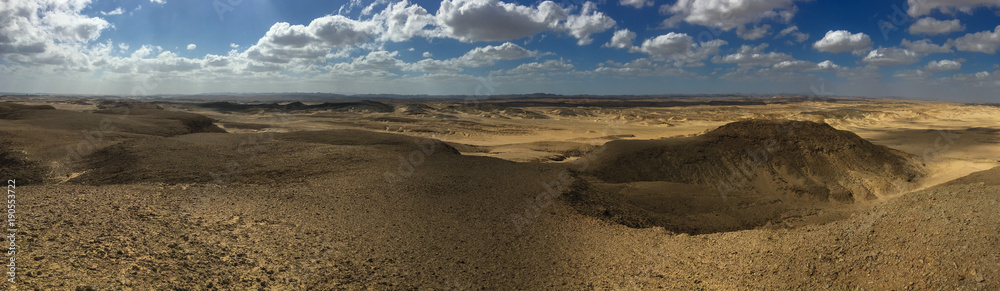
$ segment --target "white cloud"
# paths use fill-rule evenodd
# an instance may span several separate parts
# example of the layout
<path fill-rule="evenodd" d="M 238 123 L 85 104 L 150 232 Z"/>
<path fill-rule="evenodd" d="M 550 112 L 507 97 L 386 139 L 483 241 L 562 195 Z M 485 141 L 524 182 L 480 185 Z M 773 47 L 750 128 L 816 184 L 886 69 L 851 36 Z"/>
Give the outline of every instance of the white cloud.
<path fill-rule="evenodd" d="M 80 13 L 90 2 L 82 0 L 65 2 L 61 1 L 52 3 L 40 1 L 5 1 L 0 7 L 0 42 L 0 57 L 14 63 L 32 65 L 52 65 L 75 71 L 86 71 L 91 69 L 91 63 L 87 54 L 87 44 L 100 36 L 102 31 L 111 26 L 108 22 L 100 18 L 86 16 Z M 110 52 L 111 46 L 107 45 L 106 51 Z"/>
<path fill-rule="evenodd" d="M 535 7 L 529 7 L 511 3 L 507 3 L 496 0 L 443 0 L 437 13 L 436 18 L 438 23 L 449 36 L 465 42 L 482 41 L 504 41 L 522 38 L 548 30 L 558 28 L 559 22 L 567 17 L 566 12 L 554 2 L 548 1 L 542 2 Z"/>
<path fill-rule="evenodd" d="M 361 21 L 349 19 L 340 15 L 328 15 L 314 20 L 307 26 L 297 25 L 281 22 L 274 24 L 256 44 L 247 49 L 244 53 L 252 60 L 271 63 L 287 63 L 298 60 L 322 60 L 331 49 L 349 47 L 357 45 L 372 39 L 378 33 L 378 25 L 372 21 Z"/>
<path fill-rule="evenodd" d="M 622 29 L 616 31 L 609 42 L 604 44 L 603 47 L 610 47 L 622 49 L 631 48 L 633 47 L 633 42 L 637 34 L 627 29 Z"/>
<path fill-rule="evenodd" d="M 138 49 L 130 56 L 133 58 L 144 58 L 149 55 L 150 55 L 155 51 L 159 50 L 159 48 L 148 45 L 143 45 Z"/>
<path fill-rule="evenodd" d="M 422 55 L 422 57 L 427 58 L 429 58 L 433 56 L 434 55 L 430 52 L 423 52 Z"/>
<path fill-rule="evenodd" d="M 493 65 L 496 61 L 507 60 L 513 60 L 537 56 L 540 54 L 536 51 L 530 51 L 510 42 L 507 42 L 501 45 L 495 46 L 478 47 L 471 50 L 462 56 L 456 59 L 460 65 L 470 67 L 483 67 Z"/>
<path fill-rule="evenodd" d="M 385 0 L 376 0 L 369 4 L 369 5 L 362 9 L 361 14 L 362 15 L 371 15 L 372 11 L 374 10 L 375 6 L 385 4 L 388 2 Z M 355 6 L 353 1 L 351 2 L 352 6 Z M 360 1 L 357 2 L 360 3 Z"/>
<path fill-rule="evenodd" d="M 959 62 L 962 60 L 942 60 L 938 61 L 931 61 L 926 65 L 925 69 L 929 71 L 947 71 L 960 70 L 963 65 Z"/>
<path fill-rule="evenodd" d="M 234 49 L 236 49 L 240 47 L 239 45 L 234 43 L 230 43 L 230 45 L 229 46 Z"/>
<path fill-rule="evenodd" d="M 522 74 L 533 73 L 545 71 L 570 70 L 574 68 L 574 65 L 568 63 L 561 59 L 557 60 L 548 60 L 542 63 L 534 62 L 522 64 L 515 68 L 507 71 L 508 74 Z"/>
<path fill-rule="evenodd" d="M 407 66 L 406 70 L 439 73 L 451 73 L 460 71 L 464 68 L 469 67 L 485 67 L 494 65 L 497 61 L 514 60 L 546 55 L 537 51 L 531 51 L 510 42 L 507 42 L 503 44 L 495 46 L 478 47 L 471 50 L 459 57 L 445 60 L 425 59 L 418 61 Z M 424 56 L 428 57 L 429 53 Z"/>
<path fill-rule="evenodd" d="M 613 28 L 615 21 L 603 13 L 596 10 L 596 4 L 589 2 L 584 3 L 579 14 L 570 14 L 572 9 L 566 9 L 551 1 L 544 1 L 533 7 L 493 0 L 443 0 L 436 16 L 437 24 L 442 28 L 442 34 L 464 42 L 485 41 L 505 41 L 527 37 L 546 31 L 555 31 L 566 32 L 578 39 L 578 45 L 586 45 L 592 42 L 590 35 Z"/>
<path fill-rule="evenodd" d="M 197 48 L 198 47 L 194 44 L 188 44 L 186 48 L 188 49 L 186 50 L 193 50 Z"/>
<path fill-rule="evenodd" d="M 918 69 L 913 70 L 901 70 L 894 73 L 893 76 L 894 78 L 908 80 L 925 80 L 931 77 L 932 75 L 931 73 Z"/>
<path fill-rule="evenodd" d="M 641 46 L 637 47 L 633 47 L 630 51 L 637 51 L 649 54 L 655 60 L 668 60 L 675 61 L 676 66 L 690 65 L 703 60 L 718 53 L 720 47 L 729 43 L 723 40 L 713 40 L 696 44 L 691 36 L 686 34 L 681 33 L 669 32 L 669 33 L 652 38 L 644 40 Z"/>
<path fill-rule="evenodd" d="M 938 45 L 931 43 L 930 39 L 925 39 L 917 41 L 912 42 L 904 38 L 901 43 L 902 46 L 919 54 L 946 53 L 954 52 L 953 51 L 948 44 Z"/>
<path fill-rule="evenodd" d="M 431 59 L 423 59 L 417 62 L 413 63 L 408 66 L 407 70 L 431 73 L 456 73 L 462 71 L 462 67 L 458 66 L 454 60 L 441 60 Z"/>
<path fill-rule="evenodd" d="M 211 54 L 207 54 L 202 60 L 203 67 L 224 67 L 228 66 L 231 62 L 231 58 L 224 56 L 215 55 Z"/>
<path fill-rule="evenodd" d="M 862 61 L 870 64 L 882 66 L 893 66 L 914 64 L 920 60 L 920 55 L 908 49 L 894 48 L 877 48 L 879 49 L 872 50 Z"/>
<path fill-rule="evenodd" d="M 398 70 L 402 69 L 405 64 L 404 62 L 395 58 L 398 54 L 398 52 L 379 51 L 371 51 L 366 55 L 357 57 L 350 63 L 339 63 L 334 66 L 335 69 L 345 71 L 363 70 L 374 71 L 383 71 Z"/>
<path fill-rule="evenodd" d="M 793 36 L 795 39 L 795 41 L 800 43 L 805 41 L 809 38 L 810 34 L 800 32 L 797 26 L 790 26 L 780 31 L 776 38 L 782 38 L 789 35 Z"/>
<path fill-rule="evenodd" d="M 166 1 L 164 0 L 150 0 L 151 3 L 157 4 L 161 4 L 161 5 L 166 3 Z"/>
<path fill-rule="evenodd" d="M 822 39 L 813 44 L 813 48 L 819 51 L 824 52 L 839 53 L 851 51 L 854 54 L 859 55 L 870 49 L 873 45 L 873 43 L 868 35 L 861 33 L 852 34 L 845 30 L 840 30 L 836 31 L 828 31 Z"/>
<path fill-rule="evenodd" d="M 812 62 L 800 60 L 790 60 L 788 61 L 782 61 L 778 63 L 773 64 L 772 67 L 779 70 L 804 70 L 814 68 L 818 65 Z"/>
<path fill-rule="evenodd" d="M 791 56 L 783 53 L 773 52 L 764 53 L 763 50 L 767 48 L 768 44 L 765 43 L 757 46 L 743 45 L 736 53 L 723 56 L 717 56 L 712 59 L 712 63 L 723 63 L 736 64 L 739 66 L 772 66 L 783 62 L 795 60 Z M 787 65 L 802 65 L 798 64 L 788 63 Z"/>
<path fill-rule="evenodd" d="M 356 45 L 371 39 L 378 31 L 376 24 L 372 21 L 360 21 L 354 20 L 338 15 L 333 15 L 314 19 L 307 28 L 309 29 L 312 36 L 321 41 L 326 45 L 333 47 L 339 47 Z"/>
<path fill-rule="evenodd" d="M 817 64 L 817 68 L 822 71 L 835 70 L 840 68 L 842 68 L 829 60 L 826 60 Z"/>
<path fill-rule="evenodd" d="M 743 39 L 748 40 L 755 40 L 767 36 L 770 32 L 771 25 L 766 24 L 759 26 L 753 26 L 753 28 L 747 28 L 746 25 L 742 25 L 738 26 L 736 32 L 737 36 Z"/>
<path fill-rule="evenodd" d="M 836 76 L 842 78 L 853 80 L 861 80 L 865 81 L 880 80 L 882 79 L 881 69 L 876 65 L 869 64 L 869 65 L 850 68 L 844 68 L 836 71 Z"/>
<path fill-rule="evenodd" d="M 619 5 L 625 6 L 629 6 L 638 9 L 649 6 L 653 6 L 654 4 L 653 0 L 619 0 Z"/>
<path fill-rule="evenodd" d="M 691 75 L 689 73 L 680 68 L 668 67 L 658 63 L 648 58 L 639 58 L 626 63 L 621 63 L 609 61 L 599 64 L 599 67 L 593 70 L 593 73 L 610 75 L 615 76 L 674 76 Z"/>
<path fill-rule="evenodd" d="M 384 26 L 382 32 L 381 39 L 397 42 L 402 42 L 410 39 L 415 36 L 421 36 L 427 38 L 441 37 L 445 34 L 442 31 L 437 25 L 437 19 L 425 9 L 415 4 L 411 5 L 405 0 L 390 5 L 378 14 L 373 16 L 372 20 L 379 23 Z"/>
<path fill-rule="evenodd" d="M 955 9 L 962 12 L 971 14 L 973 9 L 979 7 L 1000 7 L 1000 2 L 993 0 L 908 0 L 908 4 L 909 8 L 907 12 L 909 15 L 915 17 L 929 14 L 936 9 L 938 9 L 942 12 L 947 13 L 952 13 L 954 8 Z"/>
<path fill-rule="evenodd" d="M 569 15 L 566 20 L 565 25 L 562 27 L 570 32 L 569 33 L 578 39 L 578 45 L 588 45 L 593 42 L 589 35 L 605 31 L 614 27 L 616 22 L 605 14 L 596 10 L 596 4 L 589 2 L 584 3 L 582 11 L 579 15 Z"/>
<path fill-rule="evenodd" d="M 989 72 L 987 71 L 982 71 L 977 73 L 969 74 L 957 74 L 951 77 L 953 80 L 963 82 L 978 82 L 989 81 L 993 80 L 1000 81 L 1000 71 Z"/>
<path fill-rule="evenodd" d="M 756 23 L 766 19 L 778 19 L 785 22 L 789 21 L 797 11 L 797 7 L 793 3 L 797 0 L 679 0 L 673 5 L 661 5 L 661 12 L 673 15 L 663 22 L 664 26 L 672 27 L 680 21 L 705 26 L 720 28 L 727 31 L 747 23 Z"/>
<path fill-rule="evenodd" d="M 935 35 L 961 31 L 965 30 L 965 26 L 960 23 L 960 20 L 956 19 L 952 20 L 937 20 L 930 17 L 926 17 L 918 20 L 910 26 L 909 31 L 912 34 L 920 34 Z"/>
<path fill-rule="evenodd" d="M 108 16 L 113 15 L 121 15 L 125 12 L 124 11 L 121 7 L 119 7 L 115 9 L 114 10 L 105 12 L 106 11 L 101 11 L 100 14 Z"/>
<path fill-rule="evenodd" d="M 149 66 L 155 71 L 164 72 L 187 72 L 201 68 L 201 62 L 197 60 L 179 57 L 175 54 L 169 51 L 164 51 L 155 58 L 146 63 Z"/>
<path fill-rule="evenodd" d="M 980 52 L 990 54 L 994 54 L 1000 47 L 1000 24 L 992 31 L 984 31 L 975 33 L 971 33 L 953 40 L 949 40 L 949 43 L 953 44 L 957 50 L 961 51 Z"/>
<path fill-rule="evenodd" d="M 681 33 L 669 32 L 669 33 L 645 40 L 639 49 L 641 51 L 653 55 L 664 55 L 681 54 L 690 52 L 695 45 L 692 37 L 686 34 Z"/>

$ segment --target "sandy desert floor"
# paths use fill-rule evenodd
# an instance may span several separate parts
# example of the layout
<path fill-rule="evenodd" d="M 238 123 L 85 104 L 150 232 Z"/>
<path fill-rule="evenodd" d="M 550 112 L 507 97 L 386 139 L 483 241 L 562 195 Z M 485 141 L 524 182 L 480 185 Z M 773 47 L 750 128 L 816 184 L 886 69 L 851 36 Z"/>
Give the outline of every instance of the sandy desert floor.
<path fill-rule="evenodd" d="M 1000 106 L 900 100 L 771 98 L 601 99 L 533 99 L 246 103 L 181 101 L 138 102 L 8 97 L 0 105 L 0 178 L 16 180 L 17 231 L 16 286 L 19 290 L 248 290 L 559 290 L 732 289 L 869 290 L 938 289 L 990 290 L 1000 286 Z"/>

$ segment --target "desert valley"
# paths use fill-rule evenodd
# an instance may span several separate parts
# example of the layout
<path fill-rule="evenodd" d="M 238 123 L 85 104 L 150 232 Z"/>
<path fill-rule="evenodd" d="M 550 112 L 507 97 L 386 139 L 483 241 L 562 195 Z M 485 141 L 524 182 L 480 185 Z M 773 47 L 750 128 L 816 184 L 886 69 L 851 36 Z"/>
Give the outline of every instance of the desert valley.
<path fill-rule="evenodd" d="M 23 290 L 207 290 L 216 289 L 319 290 L 481 290 L 792 289 L 811 290 L 996 289 L 1000 279 L 1000 106 L 891 99 L 790 97 L 538 97 L 345 100 L 326 102 L 176 99 L 144 100 L 6 95 L 0 104 L 0 177 L 17 186 L 17 286 Z"/>

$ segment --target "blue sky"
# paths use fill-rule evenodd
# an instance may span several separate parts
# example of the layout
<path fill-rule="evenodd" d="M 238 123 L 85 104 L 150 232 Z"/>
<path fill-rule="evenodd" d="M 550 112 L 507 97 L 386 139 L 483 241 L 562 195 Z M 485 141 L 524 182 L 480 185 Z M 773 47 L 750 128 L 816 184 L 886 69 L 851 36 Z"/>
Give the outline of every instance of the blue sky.
<path fill-rule="evenodd" d="M 896 96 L 942 100 L 1000 102 L 1000 2 L 993 0 L 798 1 L 794 0 L 636 0 L 507 2 L 495 0 L 393 1 L 149 0 L 122 1 L 102 0 L 9 0 L 0 5 L 0 92 L 146 95 L 230 92 L 298 92 L 489 95 L 544 92 L 559 94 L 654 94 L 784 93 L 854 96 Z"/>

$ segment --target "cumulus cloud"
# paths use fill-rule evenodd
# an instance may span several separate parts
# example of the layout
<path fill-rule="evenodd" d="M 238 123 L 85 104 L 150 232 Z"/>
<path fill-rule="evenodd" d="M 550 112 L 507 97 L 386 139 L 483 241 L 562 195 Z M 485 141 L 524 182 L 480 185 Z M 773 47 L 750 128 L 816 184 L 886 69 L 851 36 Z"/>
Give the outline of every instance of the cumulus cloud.
<path fill-rule="evenodd" d="M 429 58 L 433 56 L 434 55 L 430 52 L 423 52 L 422 55 L 422 57 L 427 58 Z"/>
<path fill-rule="evenodd" d="M 692 37 L 686 34 L 681 33 L 669 32 L 669 33 L 645 40 L 642 44 L 639 50 L 653 55 L 667 55 L 680 54 L 690 52 L 695 45 Z"/>
<path fill-rule="evenodd" d="M 806 41 L 810 35 L 806 33 L 800 32 L 797 26 L 791 26 L 786 28 L 779 32 L 779 34 L 774 38 L 782 38 L 790 35 L 795 38 L 795 41 L 800 43 Z"/>
<path fill-rule="evenodd" d="M 917 41 L 912 42 L 904 38 L 901 43 L 902 46 L 919 54 L 946 53 L 954 52 L 953 51 L 948 44 L 938 45 L 932 43 L 929 39 L 925 39 Z"/>
<path fill-rule="evenodd" d="M 554 2 L 548 1 L 542 2 L 535 7 L 529 7 L 511 3 L 507 3 L 496 0 L 443 0 L 436 16 L 438 23 L 452 37 L 466 42 L 479 41 L 504 41 L 522 38 L 548 30 L 558 28 L 561 20 L 567 17 L 566 12 Z"/>
<path fill-rule="evenodd" d="M 605 31 L 614 27 L 616 22 L 605 14 L 596 10 L 596 4 L 588 1 L 583 6 L 581 13 L 578 15 L 569 15 L 562 29 L 568 30 L 570 34 L 578 39 L 578 45 L 588 45 L 593 42 L 590 37 L 592 34 Z"/>
<path fill-rule="evenodd" d="M 835 70 L 840 68 L 840 66 L 836 65 L 836 64 L 829 60 L 828 60 L 818 63 L 816 67 L 820 70 Z"/>
<path fill-rule="evenodd" d="M 12 62 L 25 64 L 54 65 L 74 70 L 90 70 L 89 56 L 84 53 L 86 45 L 99 37 L 102 31 L 110 26 L 108 22 L 100 18 L 86 16 L 80 13 L 91 1 L 4 1 L 5 5 L 0 5 L 0 40 L 0 57 Z"/>
<path fill-rule="evenodd" d="M 463 66 L 474 67 L 481 67 L 493 65 L 496 61 L 521 59 L 530 57 L 534 57 L 540 54 L 536 51 L 531 51 L 510 42 L 507 42 L 501 45 L 495 46 L 478 47 L 471 50 L 462 56 L 457 58 L 457 62 Z"/>
<path fill-rule="evenodd" d="M 244 51 L 248 58 L 257 61 L 271 63 L 287 63 L 297 60 L 319 60 L 326 56 L 331 49 L 348 47 L 360 44 L 375 37 L 378 31 L 378 25 L 372 21 L 361 21 L 349 19 L 340 15 L 329 15 L 313 20 L 308 26 L 298 25 L 291 25 L 285 22 L 280 22 L 273 25 L 257 43 Z"/>
<path fill-rule="evenodd" d="M 166 3 L 166 1 L 164 0 L 150 0 L 151 3 L 157 4 L 161 4 L 161 5 Z"/>
<path fill-rule="evenodd" d="M 943 34 L 965 30 L 965 26 L 960 23 L 960 20 L 956 19 L 952 20 L 939 20 L 929 17 L 925 17 L 918 20 L 908 28 L 911 34 L 921 34 L 934 35 Z"/>
<path fill-rule="evenodd" d="M 379 23 L 383 26 L 381 39 L 397 42 L 407 41 L 415 36 L 419 36 L 427 38 L 442 37 L 443 33 L 437 25 L 437 20 L 435 16 L 427 12 L 427 10 L 415 4 L 411 4 L 405 0 L 390 5 L 372 18 L 375 22 Z"/>
<path fill-rule="evenodd" d="M 339 63 L 334 65 L 335 69 L 342 71 L 368 70 L 369 71 L 384 71 L 401 70 L 406 63 L 396 58 L 399 52 L 391 52 L 380 50 L 376 51 L 373 51 L 363 56 L 359 56 L 353 59 L 351 63 Z"/>
<path fill-rule="evenodd" d="M 449 60 L 439 60 L 427 58 L 408 65 L 406 70 L 413 71 L 431 73 L 456 73 L 464 70 L 454 62 Z"/>
<path fill-rule="evenodd" d="M 196 49 L 197 46 L 194 44 L 188 44 L 186 48 L 188 49 L 186 50 L 192 50 Z"/>
<path fill-rule="evenodd" d="M 929 71 L 947 71 L 960 70 L 962 66 L 959 60 L 941 60 L 939 61 L 931 61 L 926 65 L 925 69 Z"/>
<path fill-rule="evenodd" d="M 957 50 L 961 51 L 978 52 L 990 54 L 994 54 L 1000 47 L 1000 24 L 992 31 L 984 31 L 975 33 L 971 33 L 953 40 L 949 40 L 949 43 L 954 45 Z"/>
<path fill-rule="evenodd" d="M 872 50 L 862 61 L 870 64 L 882 66 L 893 66 L 914 64 L 920 60 L 920 55 L 908 49 L 894 48 L 877 48 L 879 49 Z"/>
<path fill-rule="evenodd" d="M 651 0 L 619 0 L 619 5 L 625 6 L 629 6 L 637 9 L 641 9 L 641 8 L 654 5 L 654 2 Z"/>
<path fill-rule="evenodd" d="M 493 65 L 499 61 L 514 60 L 541 56 L 546 54 L 526 49 L 510 42 L 505 42 L 504 44 L 493 46 L 478 47 L 471 50 L 459 57 L 445 60 L 428 59 L 424 59 L 407 66 L 407 70 L 437 73 L 451 73 L 460 71 L 464 68 L 469 67 L 484 67 Z"/>
<path fill-rule="evenodd" d="M 616 22 L 602 12 L 596 11 L 596 4 L 589 2 L 584 3 L 579 14 L 571 14 L 571 9 L 566 9 L 551 1 L 544 1 L 533 7 L 493 0 L 443 0 L 436 16 L 437 24 L 441 27 L 444 34 L 464 42 L 485 41 L 508 41 L 534 35 L 546 31 L 564 31 L 577 38 L 579 46 L 592 43 L 591 35 L 613 28 Z"/>
<path fill-rule="evenodd" d="M 962 12 L 971 14 L 972 10 L 978 7 L 986 7 L 991 8 L 996 7 L 1000 7 L 1000 2 L 993 0 L 908 0 L 908 4 L 909 8 L 907 12 L 910 16 L 916 17 L 929 14 L 936 9 L 937 9 L 945 13 L 952 13 L 954 9 Z"/>
<path fill-rule="evenodd" d="M 765 43 L 757 46 L 743 45 L 736 53 L 723 56 L 717 56 L 712 59 L 712 63 L 723 63 L 736 64 L 741 67 L 752 66 L 770 66 L 784 62 L 794 60 L 791 56 L 783 53 L 773 52 L 766 53 L 762 51 L 769 46 Z M 802 65 L 797 63 L 788 63 L 787 66 L 798 65 Z"/>
<path fill-rule="evenodd" d="M 561 59 L 557 60 L 548 60 L 542 63 L 534 62 L 522 64 L 513 69 L 507 71 L 508 74 L 518 74 L 535 73 L 545 71 L 570 70 L 574 68 L 574 65 L 568 63 Z"/>
<path fill-rule="evenodd" d="M 169 51 L 164 51 L 155 58 L 149 61 L 144 63 L 154 70 L 161 72 L 189 72 L 201 68 L 201 62 L 195 59 L 178 57 L 176 54 Z"/>
<path fill-rule="evenodd" d="M 748 40 L 755 40 L 766 36 L 770 34 L 770 30 L 771 26 L 766 24 L 759 26 L 754 26 L 751 28 L 747 28 L 746 25 L 742 25 L 738 26 L 736 32 L 737 36 L 743 39 Z"/>
<path fill-rule="evenodd" d="M 729 0 L 725 1 L 715 0 L 679 0 L 673 5 L 661 5 L 661 13 L 673 15 L 662 23 L 667 27 L 672 27 L 681 21 L 704 26 L 719 28 L 727 31 L 747 23 L 757 23 L 766 19 L 776 19 L 786 22 L 790 20 L 798 10 L 794 4 L 795 0 Z"/>
<path fill-rule="evenodd" d="M 604 44 L 603 47 L 610 47 L 622 49 L 633 48 L 633 42 L 637 34 L 627 29 L 622 29 L 616 31 L 609 42 Z"/>
<path fill-rule="evenodd" d="M 874 45 L 869 36 L 863 33 L 858 33 L 852 34 L 848 31 L 844 30 L 839 30 L 837 31 L 828 31 L 822 39 L 813 44 L 813 48 L 821 52 L 840 53 L 849 51 L 857 55 L 862 54 Z"/>
<path fill-rule="evenodd" d="M 685 71 L 681 68 L 669 67 L 656 62 L 648 58 L 639 58 L 625 63 L 621 63 L 613 61 L 609 61 L 601 63 L 598 68 L 594 69 L 592 73 L 620 76 L 675 76 L 690 75 L 690 73 Z"/>
<path fill-rule="evenodd" d="M 675 61 L 677 66 L 689 65 L 706 59 L 718 53 L 720 47 L 729 43 L 723 40 L 714 40 L 700 43 L 696 43 L 690 35 L 679 33 L 671 32 L 657 37 L 644 40 L 641 46 L 632 48 L 631 51 L 635 51 L 647 53 L 656 60 L 668 60 Z"/>

